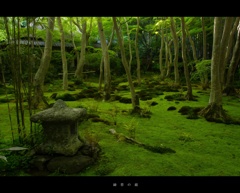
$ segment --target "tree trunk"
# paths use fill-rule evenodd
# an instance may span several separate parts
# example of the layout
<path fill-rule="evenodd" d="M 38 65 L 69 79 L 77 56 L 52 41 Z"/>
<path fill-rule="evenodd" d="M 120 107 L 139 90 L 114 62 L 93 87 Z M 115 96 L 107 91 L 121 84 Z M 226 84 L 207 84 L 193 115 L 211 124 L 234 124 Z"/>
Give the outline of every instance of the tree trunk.
<path fill-rule="evenodd" d="M 222 98 L 221 79 L 220 74 L 222 69 L 220 68 L 222 67 L 220 61 L 221 46 L 222 32 L 222 17 L 215 17 L 214 19 L 214 23 L 213 44 L 213 49 L 211 63 L 211 90 L 210 95 L 209 102 L 208 106 L 203 109 L 199 112 L 200 115 L 204 117 L 209 121 L 224 121 L 228 118 L 225 112 L 222 107 Z"/>
<path fill-rule="evenodd" d="M 161 44 L 159 52 L 159 60 L 160 76 L 160 80 L 164 80 L 165 76 L 165 68 L 167 68 L 163 66 L 163 57 L 164 41 L 164 32 L 163 28 L 159 29 L 161 30 Z M 167 50 L 165 50 L 165 53 L 167 53 Z M 165 65 L 166 67 L 166 63 L 165 61 Z M 166 59 L 167 61 L 167 58 Z"/>
<path fill-rule="evenodd" d="M 122 35 L 118 26 L 116 19 L 116 17 L 113 17 L 114 26 L 116 31 L 119 47 L 120 47 L 121 55 L 122 62 L 125 69 L 128 80 L 129 85 L 131 94 L 132 101 L 132 105 L 133 109 L 134 110 L 138 109 L 139 105 L 139 99 L 136 94 L 135 91 L 130 72 L 128 64 L 126 57 L 124 48 L 124 44 L 123 40 Z"/>
<path fill-rule="evenodd" d="M 229 35 L 232 29 L 232 25 L 234 20 L 234 17 L 226 17 L 222 36 L 221 41 L 220 57 L 219 61 L 221 66 L 220 65 L 221 70 L 220 73 L 221 87 L 223 91 L 224 82 L 225 82 L 224 76 L 226 71 L 226 67 L 224 63 L 224 60 L 226 56 L 227 50 L 229 39 L 230 36 Z"/>
<path fill-rule="evenodd" d="M 46 38 L 43 56 L 42 56 L 40 65 L 37 72 L 36 73 L 34 79 L 34 101 L 33 99 L 34 108 L 38 108 L 39 105 L 42 100 L 44 102 L 47 107 L 48 105 L 48 104 L 44 97 L 43 92 L 43 87 L 46 74 L 48 70 L 51 58 L 52 50 L 52 34 L 54 27 L 55 17 L 49 17 L 48 20 L 48 26 L 46 29 Z"/>
<path fill-rule="evenodd" d="M 88 18 L 90 19 L 89 23 L 88 27 L 89 26 L 87 30 L 86 31 L 86 46 L 90 45 L 89 44 L 89 39 L 91 36 L 92 29 L 93 23 L 93 17 Z"/>
<path fill-rule="evenodd" d="M 102 22 L 102 18 L 100 17 L 99 16 L 97 20 L 98 22 L 98 27 L 99 33 L 101 44 L 103 57 L 104 63 L 104 100 L 108 100 L 110 99 L 111 85 L 111 80 L 110 67 L 110 63 L 108 51 L 108 47 L 106 41 L 105 35 L 104 34 Z"/>
<path fill-rule="evenodd" d="M 128 38 L 129 52 L 129 61 L 128 66 L 129 64 L 130 75 L 131 73 L 131 69 L 132 55 L 131 42 L 129 29 L 127 19 L 126 21 L 126 17 L 124 17 L 124 18 L 126 25 L 127 34 Z"/>
<path fill-rule="evenodd" d="M 86 29 L 87 23 L 86 25 L 86 21 L 83 17 L 82 22 L 82 26 L 81 30 L 82 34 L 81 39 L 81 50 L 79 62 L 77 65 L 77 68 L 75 72 L 75 77 L 79 80 L 83 79 L 83 69 L 85 61 L 86 45 Z"/>
<path fill-rule="evenodd" d="M 137 26 L 135 40 L 135 47 L 136 53 L 137 69 L 137 75 L 138 85 L 142 84 L 141 83 L 141 77 L 140 62 L 139 53 L 138 42 L 139 26 L 139 17 L 137 17 Z"/>
<path fill-rule="evenodd" d="M 194 72 L 194 64 L 195 63 L 196 65 L 197 60 L 198 62 L 196 51 L 195 45 L 193 40 L 192 39 L 191 34 L 190 34 L 187 26 L 185 24 L 185 28 L 186 34 L 189 40 L 192 50 L 193 58 L 194 61 L 195 62 L 191 64 L 191 71 Z"/>
<path fill-rule="evenodd" d="M 174 68 L 175 80 L 175 84 L 178 85 L 180 84 L 179 72 L 178 67 L 178 58 L 179 50 L 178 39 L 177 35 L 176 30 L 175 22 L 173 17 L 170 17 L 171 25 L 171 32 L 173 37 L 174 49 Z"/>
<path fill-rule="evenodd" d="M 233 54 L 228 70 L 227 77 L 226 86 L 223 92 L 228 94 L 229 95 L 235 94 L 235 90 L 233 86 L 234 75 L 237 68 L 237 66 L 240 60 L 240 28 L 237 33 L 237 39 L 233 50 Z"/>
<path fill-rule="evenodd" d="M 70 18 L 70 20 L 71 32 L 70 30 L 72 42 L 74 49 L 75 54 L 77 62 L 78 65 L 80 59 L 79 52 L 77 49 L 76 45 L 75 44 L 73 32 L 72 28 L 73 18 Z"/>
<path fill-rule="evenodd" d="M 205 19 L 206 18 L 202 17 L 202 24 L 203 40 L 203 60 L 207 60 L 207 43 L 206 34 L 205 23 Z M 209 84 L 208 75 L 206 71 L 204 75 L 203 74 L 202 89 L 205 90 L 208 88 L 209 88 Z"/>
<path fill-rule="evenodd" d="M 172 63 L 172 59 L 171 48 L 172 41 L 171 39 L 168 43 L 167 41 L 164 43 L 168 45 L 166 45 L 167 49 L 166 52 L 168 53 L 166 55 L 170 56 L 169 57 L 169 61 L 167 58 L 166 63 L 166 69 L 167 67 L 166 77 L 170 77 Z"/>
<path fill-rule="evenodd" d="M 104 61 L 103 57 L 103 55 L 101 58 L 100 67 L 99 82 L 99 91 L 103 90 L 102 89 L 102 83 L 103 79 L 102 81 L 103 73 L 103 59 Z M 108 50 L 111 45 L 114 37 L 114 26 L 112 27 L 112 31 L 111 35 L 110 40 L 107 46 L 107 48 Z"/>
<path fill-rule="evenodd" d="M 182 55 L 184 67 L 184 71 L 186 82 L 187 88 L 187 92 L 186 96 L 185 96 L 187 100 L 193 100 L 192 89 L 191 83 L 190 80 L 190 76 L 187 63 L 186 50 L 186 37 L 185 24 L 184 17 L 181 17 L 182 36 Z"/>
<path fill-rule="evenodd" d="M 236 37 L 235 36 L 237 32 L 237 27 L 239 23 L 240 19 L 240 17 L 237 17 L 234 22 L 232 30 L 231 30 L 228 43 L 226 55 L 224 59 L 224 64 L 222 65 L 227 66 L 228 63 L 229 65 L 231 58 L 229 57 L 232 57 L 233 47 L 234 45 L 233 44 L 235 40 Z"/>
<path fill-rule="evenodd" d="M 63 28 L 61 20 L 61 17 L 57 17 L 59 28 L 61 36 L 61 53 L 62 61 L 63 77 L 63 90 L 67 90 L 68 88 L 68 68 L 66 56 L 65 49 L 65 40 Z"/>
<path fill-rule="evenodd" d="M 197 57 L 195 45 L 193 40 L 192 39 L 191 34 L 189 32 L 188 28 L 186 27 L 185 31 L 186 29 L 186 33 L 189 39 L 190 44 L 192 48 L 193 55 L 193 59 L 196 63 L 197 59 L 198 61 Z"/>
<path fill-rule="evenodd" d="M 203 39 L 203 60 L 207 60 L 207 42 L 206 37 L 205 22 L 205 18 L 203 17 L 201 17 L 202 21 L 202 25 Z"/>

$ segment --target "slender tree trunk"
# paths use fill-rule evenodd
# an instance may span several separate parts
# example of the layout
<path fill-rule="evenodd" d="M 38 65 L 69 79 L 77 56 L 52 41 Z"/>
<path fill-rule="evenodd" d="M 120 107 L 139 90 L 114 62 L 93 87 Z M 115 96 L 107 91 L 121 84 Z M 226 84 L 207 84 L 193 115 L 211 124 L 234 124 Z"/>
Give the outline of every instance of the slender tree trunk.
<path fill-rule="evenodd" d="M 187 88 L 187 92 L 186 96 L 185 96 L 187 100 L 193 100 L 192 89 L 192 88 L 190 80 L 190 76 L 187 63 L 186 48 L 186 32 L 184 17 L 181 17 L 182 34 L 182 55 L 184 67 L 184 71 L 186 82 Z"/>
<path fill-rule="evenodd" d="M 127 19 L 126 21 L 126 17 L 124 17 L 124 18 L 126 25 L 127 34 L 128 38 L 129 52 L 129 63 L 128 63 L 130 72 L 131 74 L 131 67 L 132 57 L 132 53 L 131 42 L 129 29 Z"/>
<path fill-rule="evenodd" d="M 63 90 L 67 90 L 68 88 L 68 68 L 66 56 L 65 49 L 65 40 L 63 28 L 61 20 L 61 17 L 57 17 L 59 27 L 61 36 L 61 53 L 62 61 L 63 77 Z"/>
<path fill-rule="evenodd" d="M 231 76 L 234 74 L 233 70 L 235 67 L 233 66 L 237 66 L 237 58 L 235 54 L 239 53 L 238 52 L 238 40 L 239 32 L 237 28 L 239 24 L 240 18 L 240 17 L 237 17 L 234 22 L 232 30 L 231 30 L 228 44 L 227 48 L 227 52 L 225 57 L 223 66 L 227 67 L 227 65 L 228 65 L 228 69 L 226 73 L 226 81 L 224 81 L 224 85 L 225 87 L 222 91 L 228 95 L 231 94 L 235 94 L 235 90 L 233 85 L 231 85 L 231 84 L 233 80 Z M 237 39 L 234 47 L 233 43 L 234 42 L 236 37 L 235 36 L 237 32 Z M 229 63 L 229 66 L 228 64 Z"/>
<path fill-rule="evenodd" d="M 203 41 L 203 60 L 207 60 L 207 39 L 206 35 L 205 22 L 205 17 L 201 17 L 202 21 L 202 25 Z M 209 86 L 208 74 L 206 71 L 203 76 L 202 87 L 203 90 L 205 90 L 210 87 Z"/>
<path fill-rule="evenodd" d="M 178 39 L 177 35 L 176 30 L 175 22 L 173 17 L 170 17 L 171 25 L 171 32 L 173 37 L 174 49 L 174 68 L 175 80 L 175 84 L 178 85 L 180 84 L 179 72 L 178 67 L 178 58 L 179 50 Z"/>
<path fill-rule="evenodd" d="M 93 17 L 91 17 L 89 18 L 90 22 L 89 20 L 89 25 L 87 26 L 89 26 L 86 31 L 86 46 L 90 45 L 89 44 L 89 39 L 91 35 L 93 23 Z"/>
<path fill-rule="evenodd" d="M 226 56 L 227 50 L 229 39 L 230 36 L 229 35 L 232 29 L 233 21 L 234 21 L 234 17 L 226 17 L 223 32 L 221 42 L 220 57 L 220 61 L 221 67 L 220 67 L 222 70 L 220 72 L 221 87 L 223 91 L 223 88 L 225 80 L 224 76 L 226 71 L 226 67 L 224 61 Z"/>
<path fill-rule="evenodd" d="M 81 50 L 79 62 L 77 65 L 77 68 L 75 72 L 75 77 L 80 80 L 81 79 L 83 79 L 83 69 L 85 61 L 86 45 L 86 28 L 87 24 L 85 19 L 83 17 L 82 22 L 82 29 L 81 33 L 82 31 L 81 46 Z"/>
<path fill-rule="evenodd" d="M 76 56 L 77 64 L 78 64 L 80 59 L 79 52 L 77 49 L 76 44 L 75 46 L 74 36 L 72 28 L 73 19 L 71 17 L 70 19 L 71 33 L 72 42 L 74 49 L 75 54 Z"/>
<path fill-rule="evenodd" d="M 135 91 L 131 76 L 129 66 L 126 57 L 124 48 L 124 44 L 121 33 L 116 20 L 116 17 L 113 17 L 113 21 L 117 36 L 119 47 L 120 47 L 121 55 L 122 62 L 125 69 L 128 80 L 129 85 L 131 94 L 132 102 L 132 106 L 134 111 L 138 109 L 139 107 L 139 99 L 136 94 Z"/>
<path fill-rule="evenodd" d="M 203 17 L 201 17 L 202 21 L 202 26 L 203 40 L 203 60 L 207 60 L 207 42 L 206 35 L 205 22 L 205 18 Z"/>
<path fill-rule="evenodd" d="M 100 67 L 99 82 L 99 91 L 103 90 L 102 89 L 103 74 L 103 59 L 104 61 L 103 57 L 103 55 L 101 58 Z M 110 46 L 111 46 L 114 36 L 114 25 L 112 28 L 112 32 L 110 38 L 110 40 L 107 46 L 108 51 Z"/>
<path fill-rule="evenodd" d="M 102 22 L 102 18 L 100 17 L 99 16 L 97 20 L 98 22 L 98 27 L 99 33 L 101 44 L 103 57 L 104 63 L 104 100 L 109 100 L 110 98 L 111 86 L 111 82 L 110 65 L 110 61 L 108 51 L 108 47 L 106 41 L 105 35 L 104 34 Z"/>
<path fill-rule="evenodd" d="M 163 57 L 164 41 L 164 29 L 162 28 L 160 29 L 161 35 L 161 44 L 159 52 L 159 59 L 160 75 L 160 80 L 164 80 L 165 76 L 165 67 L 163 65 Z M 165 52 L 167 53 L 167 49 Z M 166 63 L 165 61 L 165 65 L 166 67 Z M 167 61 L 167 58 L 166 59 Z"/>
<path fill-rule="evenodd" d="M 169 53 L 167 55 L 169 56 L 169 60 L 167 59 L 166 63 L 167 67 L 166 65 L 167 68 L 166 77 L 170 77 L 172 62 L 172 57 L 171 48 L 172 40 L 168 41 L 170 42 L 166 42 L 164 43 L 168 45 L 166 46 L 167 48 L 166 52 Z"/>
<path fill-rule="evenodd" d="M 7 38 L 7 43 L 10 44 L 10 38 L 11 40 L 10 33 L 8 19 L 7 17 L 4 17 L 4 22 Z M 12 136 L 12 140 L 13 144 L 15 140 L 14 134 L 14 131 L 12 123 L 12 119 L 10 110 L 10 106 L 8 102 L 8 109 L 9 117 L 11 132 Z M 11 56 L 13 55 L 13 53 L 12 49 L 9 49 L 8 51 L 8 55 L 9 54 L 11 58 L 10 61 L 10 65 L 12 69 L 13 67 L 13 60 Z M 3 78 L 4 86 L 6 87 L 4 75 L 4 72 L 3 74 Z M 6 95 L 6 99 L 7 97 L 7 92 L 5 89 Z"/>
<path fill-rule="evenodd" d="M 192 38 L 187 27 L 186 26 L 186 30 L 185 28 L 187 36 L 189 39 L 190 44 L 192 48 L 193 55 L 193 59 L 196 63 L 197 59 L 198 61 L 197 57 L 195 45 L 193 40 L 192 39 Z"/>
<path fill-rule="evenodd" d="M 222 98 L 221 79 L 220 75 L 222 68 L 222 66 L 220 60 L 221 47 L 222 31 L 222 17 L 215 17 L 214 20 L 214 24 L 213 45 L 213 49 L 211 63 L 211 89 L 208 106 L 203 109 L 199 112 L 200 115 L 204 117 L 209 121 L 225 121 L 227 117 L 227 116 L 222 106 Z"/>
<path fill-rule="evenodd" d="M 52 50 L 52 34 L 54 27 L 54 25 L 55 17 L 49 17 L 48 20 L 48 26 L 46 30 L 46 38 L 43 56 L 42 57 L 40 65 L 37 72 L 36 73 L 34 79 L 34 90 L 35 88 L 34 95 L 34 100 L 33 104 L 36 109 L 42 100 L 48 107 L 48 104 L 44 98 L 43 91 L 43 87 L 46 74 L 48 70 L 51 58 Z"/>
<path fill-rule="evenodd" d="M 228 94 L 228 95 L 232 93 L 234 93 L 235 90 L 233 86 L 234 75 L 240 60 L 240 28 L 237 33 L 237 39 L 234 47 L 233 52 L 232 58 L 228 69 L 227 77 L 226 86 L 224 90 L 224 92 Z"/>
<path fill-rule="evenodd" d="M 141 75 L 140 62 L 139 53 L 138 42 L 139 26 L 139 17 L 137 17 L 137 26 L 136 30 L 135 43 L 136 56 L 137 66 L 137 75 L 138 85 L 142 84 L 141 83 Z"/>
<path fill-rule="evenodd" d="M 99 91 L 103 90 L 102 89 L 103 73 L 104 72 L 103 69 L 103 60 L 104 60 L 102 55 L 100 65 L 99 70 L 100 70 L 99 74 L 100 72 L 99 77 Z"/>

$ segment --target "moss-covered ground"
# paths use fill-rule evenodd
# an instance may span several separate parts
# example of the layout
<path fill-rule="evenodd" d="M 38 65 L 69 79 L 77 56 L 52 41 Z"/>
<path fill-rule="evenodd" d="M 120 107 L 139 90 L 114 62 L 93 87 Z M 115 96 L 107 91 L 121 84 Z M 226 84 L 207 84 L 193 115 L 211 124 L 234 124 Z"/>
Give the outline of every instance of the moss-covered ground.
<path fill-rule="evenodd" d="M 205 107 L 208 103 L 210 90 L 202 91 L 200 86 L 196 86 L 192 88 L 194 96 L 197 96 L 197 101 L 179 101 L 175 100 L 169 101 L 164 98 L 167 95 L 175 94 L 175 92 L 163 92 L 163 95 L 158 95 L 149 100 L 140 100 L 140 107 L 147 112 L 151 112 L 151 116 L 146 118 L 130 114 L 132 104 L 121 103 L 118 101 L 108 101 L 96 100 L 92 98 L 85 98 L 74 101 L 65 101 L 69 107 L 84 107 L 90 113 L 99 115 L 101 119 L 108 121 L 109 125 L 103 122 L 94 122 L 90 119 L 83 121 L 79 126 L 79 135 L 88 138 L 99 143 L 101 150 L 100 158 L 97 162 L 80 173 L 74 175 L 81 176 L 240 176 L 240 125 L 228 124 L 209 122 L 200 116 L 198 119 L 187 119 L 187 115 L 181 115 L 178 111 L 182 106 L 201 107 Z M 8 107 L 7 103 L 0 103 L 0 147 L 4 148 L 12 143 L 11 124 L 14 131 L 14 136 L 17 137 L 17 132 L 15 106 L 14 102 L 10 102 Z M 113 129 L 117 132 L 125 136 L 132 136 L 136 141 L 153 146 L 163 146 L 175 150 L 175 153 L 156 153 L 137 145 L 129 143 L 116 137 L 109 132 L 109 129 Z M 223 96 L 223 107 L 229 115 L 237 119 L 240 117 L 240 102 L 238 98 L 230 96 Z M 50 103 L 55 101 L 49 97 L 56 91 L 53 84 L 50 89 L 46 89 L 45 95 Z M 118 95 L 126 97 L 130 97 L 130 91 L 118 91 Z M 25 112 L 26 126 L 30 123 L 29 118 L 28 109 Z M 76 91 L 64 91 L 68 93 L 78 93 L 82 89 L 80 85 Z M 88 84 L 92 86 L 98 86 L 97 82 L 89 82 Z M 166 110 L 171 106 L 176 107 L 176 110 Z M 151 106 L 153 100 L 158 105 Z M 58 94 L 65 92 L 59 89 Z M 29 175 L 22 172 L 20 175 Z M 138 85 L 136 91 L 141 89 Z M 184 95 L 186 91 L 180 90 Z M 1 98 L 6 97 L 1 94 Z M 51 174 L 54 175 L 63 175 L 61 174 Z M 128 84 L 124 82 L 120 84 Z M 9 95 L 10 98 L 14 96 Z"/>

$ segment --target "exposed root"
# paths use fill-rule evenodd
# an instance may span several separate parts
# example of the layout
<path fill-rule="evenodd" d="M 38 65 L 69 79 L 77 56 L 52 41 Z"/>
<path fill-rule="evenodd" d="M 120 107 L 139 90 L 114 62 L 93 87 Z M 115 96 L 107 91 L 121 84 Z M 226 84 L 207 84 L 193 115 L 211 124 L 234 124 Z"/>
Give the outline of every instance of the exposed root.
<path fill-rule="evenodd" d="M 109 132 L 115 136 L 118 140 L 119 141 L 124 141 L 128 143 L 134 144 L 138 144 L 137 145 L 155 153 L 162 153 L 160 154 L 169 153 L 176 153 L 176 151 L 170 148 L 162 146 L 164 145 L 159 146 L 155 146 L 144 144 L 138 141 L 137 141 L 134 139 L 126 136 L 121 133 L 117 133 L 114 129 L 110 129 Z"/>
<path fill-rule="evenodd" d="M 210 103 L 207 107 L 203 108 L 199 113 L 199 115 L 203 117 L 208 121 L 212 122 L 225 123 L 229 123 L 229 120 L 231 123 L 231 119 L 224 109 L 223 110 L 222 105 L 218 105 L 215 103 Z"/>

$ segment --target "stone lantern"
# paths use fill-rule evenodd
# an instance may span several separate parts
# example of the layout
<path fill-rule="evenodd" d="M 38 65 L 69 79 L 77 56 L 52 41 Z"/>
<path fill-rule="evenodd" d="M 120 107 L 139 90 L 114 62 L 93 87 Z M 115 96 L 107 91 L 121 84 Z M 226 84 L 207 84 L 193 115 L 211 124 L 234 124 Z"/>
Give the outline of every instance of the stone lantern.
<path fill-rule="evenodd" d="M 87 167 L 95 162 L 98 157 L 99 153 L 101 149 L 98 143 L 94 144 L 87 141 L 83 141 L 79 140 L 78 129 L 78 125 L 83 119 L 87 115 L 86 109 L 82 108 L 71 108 L 67 106 L 63 100 L 59 99 L 55 103 L 53 107 L 37 113 L 31 116 L 30 120 L 33 122 L 38 123 L 42 125 L 43 133 L 43 138 L 42 143 L 35 148 L 31 155 L 34 155 L 31 161 L 32 169 L 29 173 L 36 173 L 34 175 L 39 175 L 40 172 L 42 176 L 43 175 L 47 175 L 49 172 L 53 172 L 57 171 L 61 173 L 67 174 L 71 174 L 78 173 Z M 34 170 L 37 168 L 37 171 Z"/>
<path fill-rule="evenodd" d="M 79 139 L 78 132 L 78 124 L 81 119 L 87 114 L 86 109 L 82 108 L 69 108 L 63 100 L 59 99 L 54 103 L 53 107 L 37 113 L 31 116 L 30 121 L 41 124 L 43 128 L 43 141 L 37 149 L 37 154 L 60 154 L 68 156 L 71 156 L 75 154 L 83 144 Z"/>

